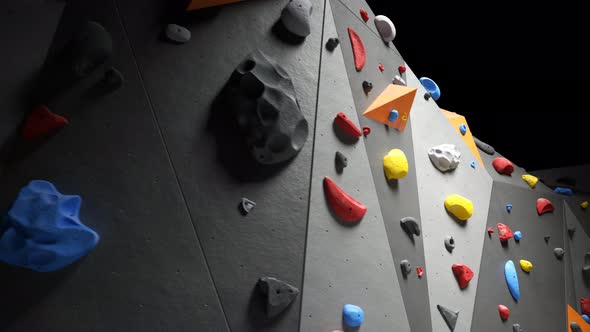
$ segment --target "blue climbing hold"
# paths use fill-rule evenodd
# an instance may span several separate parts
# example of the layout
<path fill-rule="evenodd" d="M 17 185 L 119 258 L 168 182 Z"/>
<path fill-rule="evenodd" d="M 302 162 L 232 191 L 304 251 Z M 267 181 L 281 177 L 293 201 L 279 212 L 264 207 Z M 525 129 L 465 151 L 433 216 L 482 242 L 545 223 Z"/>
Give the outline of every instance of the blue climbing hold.
<path fill-rule="evenodd" d="M 399 115 L 398 111 L 396 110 L 391 110 L 389 115 L 388 118 L 389 122 L 393 122 L 396 121 Z"/>
<path fill-rule="evenodd" d="M 0 224 L 0 229 L 4 230 L 0 237 L 0 260 L 10 264 L 19 266 L 42 272 L 59 270 L 81 258 L 89 252 L 97 245 L 99 238 L 98 234 L 81 223 L 78 216 L 82 200 L 78 195 L 61 195 L 50 181 L 34 180 L 21 190 L 12 207 L 4 217 Z"/>
<path fill-rule="evenodd" d="M 349 304 L 345 304 L 343 308 L 343 319 L 346 325 L 350 327 L 358 327 L 363 323 L 364 319 L 364 312 L 361 307 L 355 305 Z"/>
<path fill-rule="evenodd" d="M 586 322 L 590 324 L 590 317 L 588 315 L 584 314 L 580 316 L 586 321 Z"/>
<path fill-rule="evenodd" d="M 571 196 L 573 195 L 573 190 L 569 188 L 557 187 L 554 190 L 555 193 L 564 195 Z"/>
<path fill-rule="evenodd" d="M 475 161 L 472 161 L 470 164 L 470 165 L 474 170 L 476 167 L 476 165 Z"/>
<path fill-rule="evenodd" d="M 515 232 L 514 233 L 514 237 L 515 241 L 520 241 L 521 237 L 522 239 L 522 235 L 521 231 L 517 231 Z"/>
<path fill-rule="evenodd" d="M 505 277 L 507 284 L 509 290 L 511 294 L 515 301 L 517 301 L 520 299 L 520 295 L 518 279 L 516 272 L 515 266 L 512 260 L 508 260 L 505 264 Z"/>
<path fill-rule="evenodd" d="M 506 207 L 507 212 L 511 212 L 512 208 L 513 208 L 512 204 L 507 204 Z"/>
<path fill-rule="evenodd" d="M 430 93 L 432 97 L 435 101 L 439 99 L 441 94 L 441 92 L 437 84 L 431 79 L 427 77 L 423 77 L 419 79 L 421 83 L 427 91 L 428 92 Z"/>
<path fill-rule="evenodd" d="M 467 126 L 465 124 L 461 124 L 459 127 L 460 131 L 462 135 L 465 135 L 467 131 Z"/>

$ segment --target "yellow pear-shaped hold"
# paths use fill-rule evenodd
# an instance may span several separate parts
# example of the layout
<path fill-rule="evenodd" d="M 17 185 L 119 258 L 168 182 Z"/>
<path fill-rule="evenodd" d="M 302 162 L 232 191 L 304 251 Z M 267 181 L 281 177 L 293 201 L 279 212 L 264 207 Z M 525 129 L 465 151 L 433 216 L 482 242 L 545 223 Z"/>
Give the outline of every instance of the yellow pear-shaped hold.
<path fill-rule="evenodd" d="M 468 199 L 459 195 L 455 194 L 450 194 L 452 195 L 447 196 L 444 203 L 446 210 L 460 220 L 465 221 L 471 217 L 473 213 L 473 203 Z"/>
<path fill-rule="evenodd" d="M 532 188 L 536 188 L 535 187 L 538 181 L 538 178 L 534 176 L 529 174 L 524 174 L 526 175 L 522 175 L 522 179 Z"/>
<path fill-rule="evenodd" d="M 529 273 L 533 267 L 533 265 L 530 261 L 524 260 L 520 260 L 520 265 L 523 271 Z"/>
<path fill-rule="evenodd" d="M 386 176 L 388 180 L 396 179 L 400 179 L 406 176 L 408 172 L 408 162 L 404 152 L 398 149 L 393 149 L 383 158 L 383 165 Z"/>
<path fill-rule="evenodd" d="M 580 205 L 582 209 L 586 209 L 589 205 L 589 202 L 587 201 L 585 201 L 580 204 Z"/>

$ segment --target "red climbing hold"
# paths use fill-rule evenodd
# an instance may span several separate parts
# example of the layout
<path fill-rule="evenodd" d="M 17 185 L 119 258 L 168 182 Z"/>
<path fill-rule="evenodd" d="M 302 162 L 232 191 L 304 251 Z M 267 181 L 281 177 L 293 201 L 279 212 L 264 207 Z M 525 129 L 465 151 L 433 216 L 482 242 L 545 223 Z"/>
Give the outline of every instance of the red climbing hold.
<path fill-rule="evenodd" d="M 509 318 L 510 314 L 510 312 L 508 308 L 504 305 L 498 305 L 498 309 L 500 316 L 502 320 L 506 320 Z"/>
<path fill-rule="evenodd" d="M 497 226 L 499 234 L 500 241 L 505 242 L 509 239 L 512 238 L 513 238 L 514 235 L 511 229 L 506 225 L 502 223 L 498 223 Z"/>
<path fill-rule="evenodd" d="M 324 179 L 324 190 L 329 204 L 336 215 L 337 215 L 345 221 L 350 222 L 355 222 L 360 220 L 365 214 L 367 210 L 367 207 L 353 198 L 339 187 L 336 184 L 332 179 L 327 176 Z"/>
<path fill-rule="evenodd" d="M 502 157 L 498 157 L 493 160 L 492 164 L 494 168 L 498 173 L 502 174 L 509 175 L 514 171 L 514 167 L 512 163 L 507 159 Z"/>
<path fill-rule="evenodd" d="M 365 137 L 369 135 L 371 132 L 371 131 L 370 127 L 363 127 L 363 133 Z"/>
<path fill-rule="evenodd" d="M 581 313 L 586 315 L 590 315 L 590 299 L 586 298 L 580 298 Z"/>
<path fill-rule="evenodd" d="M 420 278 L 422 277 L 424 272 L 422 268 L 419 265 L 416 269 L 418 277 Z"/>
<path fill-rule="evenodd" d="M 335 120 L 336 124 L 345 132 L 350 135 L 356 138 L 360 137 L 362 134 L 361 130 L 351 121 L 351 119 L 346 116 L 343 112 L 339 112 L 336 117 Z"/>
<path fill-rule="evenodd" d="M 398 68 L 399 73 L 402 74 L 406 72 L 406 67 L 404 65 L 400 65 Z"/>
<path fill-rule="evenodd" d="M 379 65 L 378 66 L 380 71 L 383 72 L 385 69 L 383 65 L 384 64 L 379 63 Z"/>
<path fill-rule="evenodd" d="M 474 274 L 472 270 L 467 266 L 463 264 L 453 264 L 452 266 L 452 270 L 458 282 L 461 289 L 463 289 L 467 287 L 471 279 L 473 278 Z"/>
<path fill-rule="evenodd" d="M 369 15 L 367 11 L 361 8 L 359 11 L 362 19 L 366 22 L 369 20 Z"/>
<path fill-rule="evenodd" d="M 354 59 L 355 67 L 357 71 L 361 71 L 364 66 L 366 62 L 366 52 L 364 44 L 359 36 L 352 28 L 348 28 L 348 31 L 352 47 L 353 55 Z"/>
<path fill-rule="evenodd" d="M 22 135 L 24 139 L 29 140 L 35 139 L 47 135 L 56 130 L 64 126 L 69 124 L 69 121 L 65 118 L 52 112 L 44 105 L 40 105 L 33 109 L 33 110 L 28 116 L 22 129 Z"/>
<path fill-rule="evenodd" d="M 554 211 L 554 207 L 552 203 L 547 199 L 543 198 L 540 198 L 537 200 L 536 207 L 538 215 L 541 215 L 545 213 Z"/>
<path fill-rule="evenodd" d="M 494 229 L 492 227 L 488 227 L 487 230 L 488 235 L 492 236 L 491 235 L 493 232 L 494 234 Z"/>

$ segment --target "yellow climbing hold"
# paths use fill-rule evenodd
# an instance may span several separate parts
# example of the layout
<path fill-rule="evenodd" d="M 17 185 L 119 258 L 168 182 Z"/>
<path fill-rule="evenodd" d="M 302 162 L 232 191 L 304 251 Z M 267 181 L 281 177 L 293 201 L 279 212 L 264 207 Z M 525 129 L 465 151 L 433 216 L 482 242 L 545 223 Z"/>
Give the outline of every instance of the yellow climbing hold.
<path fill-rule="evenodd" d="M 524 260 L 520 260 L 520 265 L 523 271 L 529 273 L 533 267 L 533 265 L 530 261 Z"/>
<path fill-rule="evenodd" d="M 383 158 L 383 165 L 386 176 L 388 180 L 396 179 L 400 179 L 406 176 L 408 172 L 408 162 L 404 152 L 398 149 L 393 149 Z"/>
<path fill-rule="evenodd" d="M 538 178 L 532 175 L 526 174 L 524 175 L 522 175 L 522 179 L 532 188 L 536 188 L 535 187 L 538 181 Z"/>
<path fill-rule="evenodd" d="M 585 209 L 589 206 L 589 202 L 587 201 L 585 201 L 580 204 L 581 208 Z"/>
<path fill-rule="evenodd" d="M 471 217 L 473 213 L 473 203 L 468 199 L 459 195 L 455 194 L 450 194 L 452 195 L 447 196 L 444 203 L 446 210 L 460 220 L 465 221 Z"/>

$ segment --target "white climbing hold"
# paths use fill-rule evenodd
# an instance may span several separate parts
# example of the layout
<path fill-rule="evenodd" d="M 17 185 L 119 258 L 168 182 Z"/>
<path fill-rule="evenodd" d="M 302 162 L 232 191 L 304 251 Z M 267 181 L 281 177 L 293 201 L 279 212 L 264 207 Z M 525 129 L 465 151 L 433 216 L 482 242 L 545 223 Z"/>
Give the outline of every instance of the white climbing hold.
<path fill-rule="evenodd" d="M 449 144 L 441 144 L 441 145 L 433 147 L 428 152 L 430 159 L 436 168 L 443 172 L 455 169 L 458 165 L 460 161 L 461 154 L 458 150 L 455 145 Z"/>
<path fill-rule="evenodd" d="M 387 17 L 383 15 L 377 15 L 374 20 L 375 25 L 385 43 L 394 40 L 396 33 L 396 29 L 392 21 Z"/>

